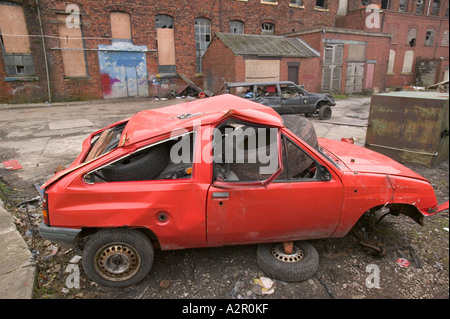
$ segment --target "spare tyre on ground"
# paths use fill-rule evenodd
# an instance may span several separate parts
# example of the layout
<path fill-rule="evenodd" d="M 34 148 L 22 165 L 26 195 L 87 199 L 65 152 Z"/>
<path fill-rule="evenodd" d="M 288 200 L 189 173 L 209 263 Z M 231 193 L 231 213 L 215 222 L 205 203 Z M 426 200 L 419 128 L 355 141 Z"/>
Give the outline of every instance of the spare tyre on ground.
<path fill-rule="evenodd" d="M 319 264 L 319 256 L 317 251 L 313 245 L 306 241 L 298 241 L 293 243 L 293 248 L 291 252 L 287 253 L 285 251 L 282 243 L 262 244 L 258 245 L 257 250 L 257 264 L 265 274 L 272 278 L 287 282 L 295 282 L 304 281 L 312 277 L 317 271 Z"/>

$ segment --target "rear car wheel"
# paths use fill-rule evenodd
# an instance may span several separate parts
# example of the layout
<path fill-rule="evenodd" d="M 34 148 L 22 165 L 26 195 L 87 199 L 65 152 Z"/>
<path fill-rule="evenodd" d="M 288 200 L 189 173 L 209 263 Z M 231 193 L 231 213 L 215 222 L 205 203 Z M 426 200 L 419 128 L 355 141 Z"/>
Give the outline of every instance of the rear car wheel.
<path fill-rule="evenodd" d="M 288 254 L 284 252 L 283 245 L 282 243 L 270 244 L 264 244 L 258 245 L 257 252 L 257 262 L 262 271 L 272 278 L 287 282 L 297 282 L 306 280 L 312 277 L 317 271 L 319 263 L 319 256 L 315 247 L 308 242 L 304 241 L 299 241 L 294 243 L 292 253 Z"/>
<path fill-rule="evenodd" d="M 145 278 L 152 268 L 154 257 L 154 253 L 152 244 L 148 238 L 138 230 L 120 229 L 109 229 L 99 231 L 90 237 L 83 251 L 83 266 L 85 271 L 90 278 L 101 285 L 113 287 L 127 287 L 136 284 Z"/>

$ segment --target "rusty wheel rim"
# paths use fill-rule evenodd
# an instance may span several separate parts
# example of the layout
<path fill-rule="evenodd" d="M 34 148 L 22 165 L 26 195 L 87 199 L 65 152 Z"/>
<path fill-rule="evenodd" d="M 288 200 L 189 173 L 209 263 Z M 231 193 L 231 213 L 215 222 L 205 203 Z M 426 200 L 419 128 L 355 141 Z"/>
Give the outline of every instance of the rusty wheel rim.
<path fill-rule="evenodd" d="M 111 281 L 124 281 L 134 276 L 139 270 L 141 266 L 141 260 L 140 256 L 134 248 L 124 243 L 113 243 L 104 246 L 98 250 L 95 256 L 95 263 L 97 272 L 104 278 Z"/>
<path fill-rule="evenodd" d="M 283 262 L 293 263 L 301 261 L 304 257 L 304 253 L 302 249 L 298 248 L 294 244 L 292 254 L 286 254 L 284 251 L 283 246 L 284 245 L 280 244 L 275 246 L 274 246 L 271 251 L 273 257 Z"/>

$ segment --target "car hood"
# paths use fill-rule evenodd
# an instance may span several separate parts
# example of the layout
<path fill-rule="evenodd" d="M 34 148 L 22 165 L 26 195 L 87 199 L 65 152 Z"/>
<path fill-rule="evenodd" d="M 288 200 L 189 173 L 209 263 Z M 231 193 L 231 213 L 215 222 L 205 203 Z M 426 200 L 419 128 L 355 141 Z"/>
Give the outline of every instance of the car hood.
<path fill-rule="evenodd" d="M 334 97 L 328 94 L 314 93 L 310 93 L 310 97 L 311 97 L 315 98 L 319 100 L 327 100 L 333 103 L 334 103 L 335 106 L 335 101 Z"/>
<path fill-rule="evenodd" d="M 369 173 L 393 175 L 401 176 L 411 178 L 419 179 L 427 182 L 428 180 L 410 169 L 390 158 L 384 155 L 360 146 L 345 142 L 327 139 L 323 138 L 319 138 L 319 145 L 333 155 L 351 171 L 361 173 Z"/>

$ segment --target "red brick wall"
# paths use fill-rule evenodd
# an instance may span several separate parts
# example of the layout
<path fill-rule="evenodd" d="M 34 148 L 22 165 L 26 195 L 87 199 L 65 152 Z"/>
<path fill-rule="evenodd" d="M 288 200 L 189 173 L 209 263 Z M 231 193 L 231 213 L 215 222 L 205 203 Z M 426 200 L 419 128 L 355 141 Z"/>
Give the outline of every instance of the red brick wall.
<path fill-rule="evenodd" d="M 236 82 L 236 76 L 235 55 L 225 44 L 216 37 L 211 43 L 203 58 L 203 88 L 217 94 L 219 93 L 226 82 Z"/>
<path fill-rule="evenodd" d="M 45 34 L 49 36 L 45 39 L 46 44 L 53 100 L 74 100 L 102 98 L 101 81 L 98 58 L 98 44 L 111 44 L 110 36 L 111 32 L 109 12 L 119 10 L 130 13 L 133 42 L 136 45 L 145 45 L 149 50 L 156 49 L 156 32 L 154 18 L 155 14 L 167 14 L 174 17 L 175 41 L 177 72 L 184 74 L 200 86 L 204 80 L 196 76 L 194 25 L 195 18 L 204 17 L 211 19 L 212 36 L 216 32 L 229 32 L 229 20 L 242 20 L 245 24 L 245 33 L 260 34 L 262 22 L 270 22 L 275 24 L 275 34 L 281 34 L 295 30 L 296 31 L 318 26 L 334 26 L 338 1 L 327 0 L 329 8 L 325 11 L 315 10 L 315 1 L 305 1 L 305 8 L 289 7 L 289 1 L 280 0 L 278 5 L 262 4 L 260 0 L 239 1 L 235 0 L 193 0 L 189 1 L 149 0 L 137 0 L 132 2 L 109 0 L 96 1 L 88 0 L 63 1 L 57 0 L 41 0 L 41 13 Z M 82 31 L 86 50 L 86 60 L 88 71 L 88 77 L 80 79 L 64 79 L 61 51 L 53 48 L 59 47 L 59 40 L 53 37 L 58 36 L 55 12 L 64 11 L 67 4 L 77 4 L 81 10 Z M 31 82 L 4 82 L 5 70 L 2 53 L 0 55 L 0 101 L 30 102 L 47 100 L 47 89 L 42 44 L 39 38 L 33 37 L 31 41 L 32 51 L 37 76 L 39 80 Z M 40 35 L 35 2 L 30 0 L 23 0 L 29 34 Z M 150 81 L 157 73 L 157 56 L 155 52 L 147 52 L 147 69 Z"/>

